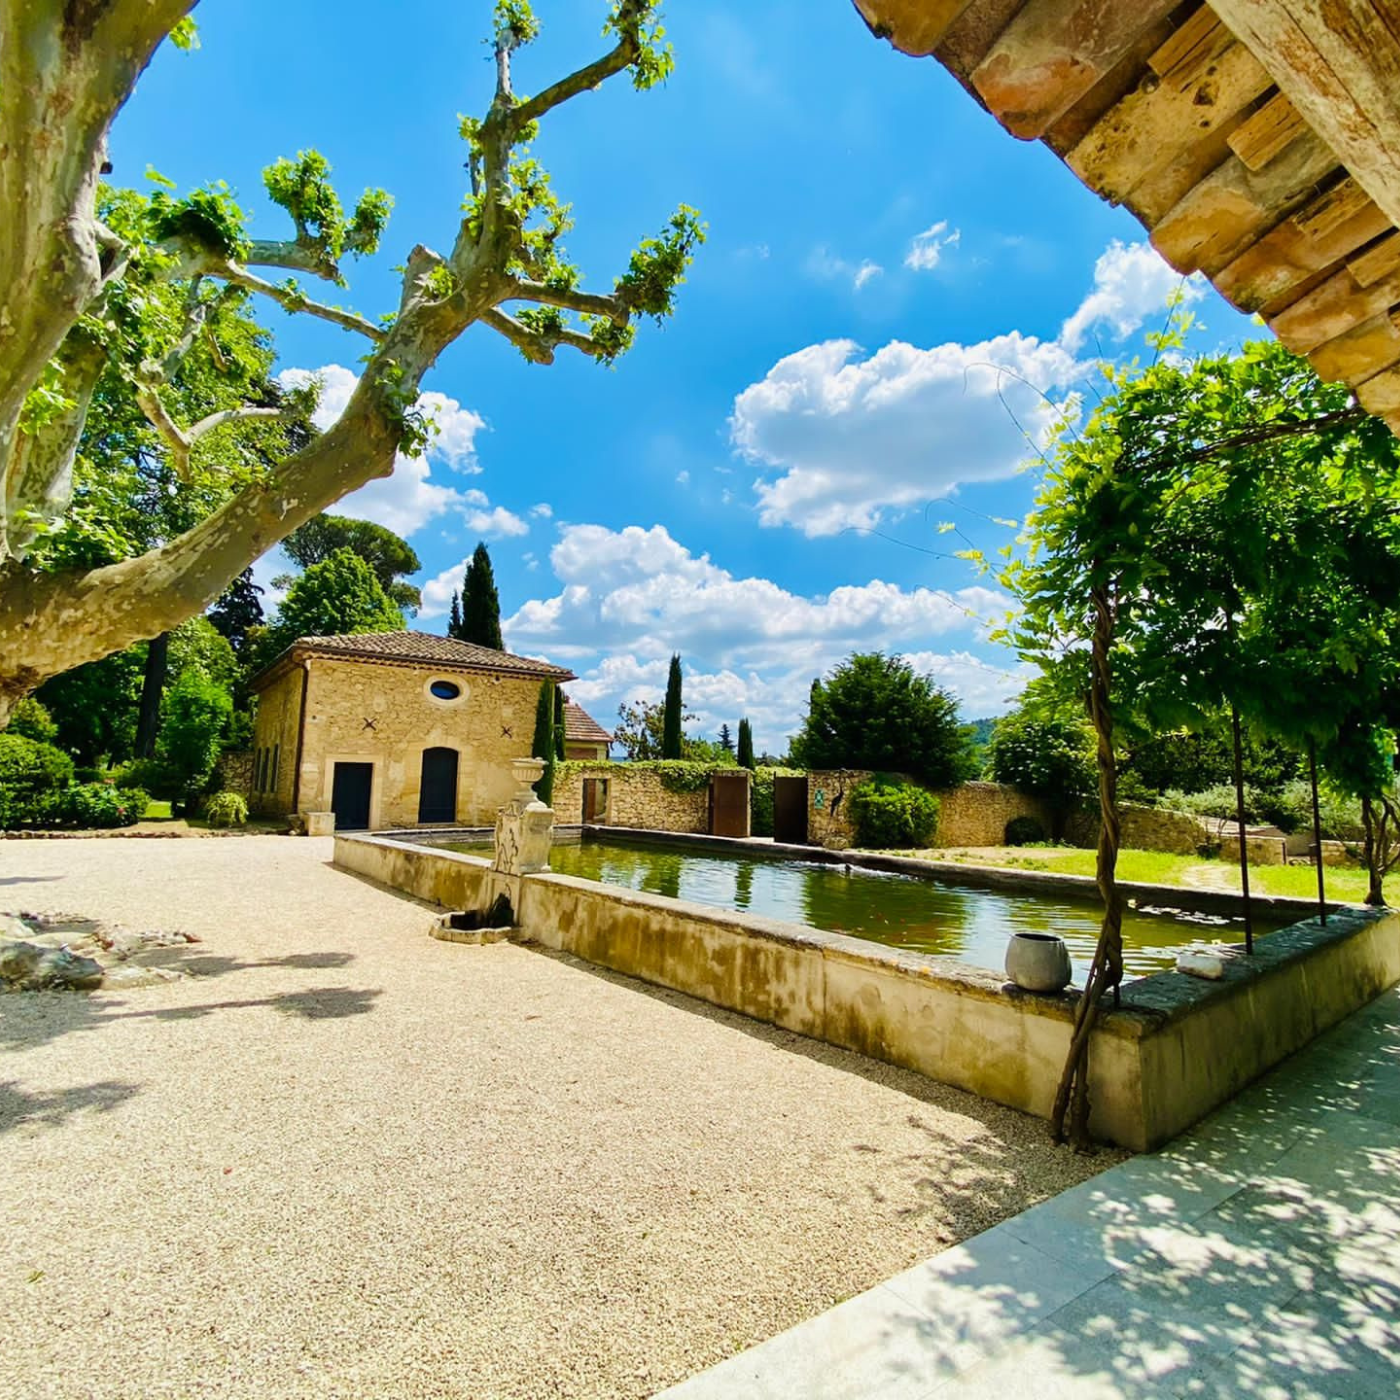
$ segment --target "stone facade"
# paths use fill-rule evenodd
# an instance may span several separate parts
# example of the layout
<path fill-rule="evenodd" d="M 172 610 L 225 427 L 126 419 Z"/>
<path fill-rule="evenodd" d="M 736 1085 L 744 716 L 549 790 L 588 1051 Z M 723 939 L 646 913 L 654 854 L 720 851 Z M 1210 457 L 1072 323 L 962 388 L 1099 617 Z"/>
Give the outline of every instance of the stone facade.
<path fill-rule="evenodd" d="M 931 845 L 940 848 L 995 846 L 1003 843 L 1007 824 L 1016 817 L 1034 817 L 1048 833 L 1051 828 L 1050 814 L 1044 803 L 1009 786 L 984 782 L 975 782 L 939 792 L 939 821 Z M 808 839 L 812 844 L 839 850 L 856 846 L 856 833 L 850 810 L 850 795 L 875 775 L 863 770 L 831 770 L 811 773 L 808 780 Z"/>
<path fill-rule="evenodd" d="M 230 791 L 248 798 L 253 793 L 255 770 L 255 754 L 251 751 L 227 751 L 219 758 L 215 773 L 215 791 Z"/>
<path fill-rule="evenodd" d="M 654 769 L 634 768 L 627 764 L 599 763 L 571 767 L 557 779 L 552 802 L 558 823 L 569 825 L 583 822 L 584 781 L 591 779 L 606 782 L 605 803 L 596 816 L 597 824 L 623 828 L 702 834 L 709 832 L 709 789 L 692 792 L 673 792 L 664 785 L 663 774 Z"/>
<path fill-rule="evenodd" d="M 254 811 L 277 816 L 331 810 L 336 763 L 371 764 L 370 829 L 418 825 L 424 750 L 443 748 L 458 752 L 456 824 L 488 827 L 515 790 L 510 767 L 512 760 L 529 757 L 540 679 L 465 672 L 441 667 L 308 655 L 273 680 L 261 691 L 255 735 Z M 434 697 L 429 686 L 440 677 L 452 680 L 462 693 L 447 702 Z M 298 738 L 301 742 L 299 774 L 297 768 Z"/>

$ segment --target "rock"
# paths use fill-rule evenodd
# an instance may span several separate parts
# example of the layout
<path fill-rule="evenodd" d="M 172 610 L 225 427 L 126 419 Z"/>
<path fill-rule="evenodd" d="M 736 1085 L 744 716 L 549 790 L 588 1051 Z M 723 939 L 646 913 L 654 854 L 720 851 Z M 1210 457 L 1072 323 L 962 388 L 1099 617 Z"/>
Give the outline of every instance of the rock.
<path fill-rule="evenodd" d="M 1184 974 L 1209 980 L 1220 980 L 1224 977 L 1227 958 L 1221 954 L 1200 950 L 1186 950 L 1177 957 L 1176 970 Z"/>
<path fill-rule="evenodd" d="M 9 913 L 0 913 L 0 941 L 28 941 L 33 935 L 34 930 L 25 922 L 17 916 Z"/>
<path fill-rule="evenodd" d="M 103 978 L 103 989 L 108 990 L 130 990 L 148 987 L 186 979 L 191 974 L 179 969 L 156 966 L 139 966 L 127 964 L 108 970 Z"/>
<path fill-rule="evenodd" d="M 92 959 L 76 955 L 66 948 L 45 948 L 29 942 L 11 942 L 0 945 L 0 978 L 13 990 L 33 990 L 56 989 L 91 990 L 102 984 L 104 973 L 102 967 Z"/>

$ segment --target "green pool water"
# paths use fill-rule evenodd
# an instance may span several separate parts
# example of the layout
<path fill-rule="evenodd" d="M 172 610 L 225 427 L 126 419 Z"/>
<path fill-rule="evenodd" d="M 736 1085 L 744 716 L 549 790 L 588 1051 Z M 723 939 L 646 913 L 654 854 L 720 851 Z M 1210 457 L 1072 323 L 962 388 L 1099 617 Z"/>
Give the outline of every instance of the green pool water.
<path fill-rule="evenodd" d="M 1054 933 L 1065 939 L 1079 980 L 1087 969 L 1098 936 L 1100 909 L 1094 902 L 974 889 L 915 877 L 841 866 L 703 852 L 692 848 L 588 839 L 553 846 L 550 866 L 555 872 L 725 909 L 733 909 L 1000 970 L 1011 932 Z M 1142 976 L 1173 967 L 1178 950 L 1200 940 L 1241 941 L 1243 922 L 1171 913 L 1126 912 L 1124 924 L 1125 964 L 1129 976 Z M 480 855 L 490 847 L 454 844 L 448 848 Z"/>

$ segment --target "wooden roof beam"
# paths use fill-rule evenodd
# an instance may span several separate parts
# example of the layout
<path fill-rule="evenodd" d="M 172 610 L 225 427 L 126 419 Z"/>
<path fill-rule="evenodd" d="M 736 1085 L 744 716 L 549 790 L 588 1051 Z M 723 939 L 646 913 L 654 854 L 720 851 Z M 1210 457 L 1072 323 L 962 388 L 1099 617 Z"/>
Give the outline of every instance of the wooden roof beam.
<path fill-rule="evenodd" d="M 1211 0 L 1213 9 L 1270 72 L 1278 86 L 1316 133 L 1323 138 L 1394 224 L 1400 224 L 1400 4 L 1395 0 Z"/>

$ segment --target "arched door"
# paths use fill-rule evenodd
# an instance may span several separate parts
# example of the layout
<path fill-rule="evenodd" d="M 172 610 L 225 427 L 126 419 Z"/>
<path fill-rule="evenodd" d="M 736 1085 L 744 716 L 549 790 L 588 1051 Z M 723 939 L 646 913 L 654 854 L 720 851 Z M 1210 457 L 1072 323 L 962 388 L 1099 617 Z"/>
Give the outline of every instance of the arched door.
<path fill-rule="evenodd" d="M 443 747 L 428 748 L 423 752 L 418 821 L 422 824 L 451 824 L 456 822 L 456 807 L 459 755 L 457 750 Z"/>

